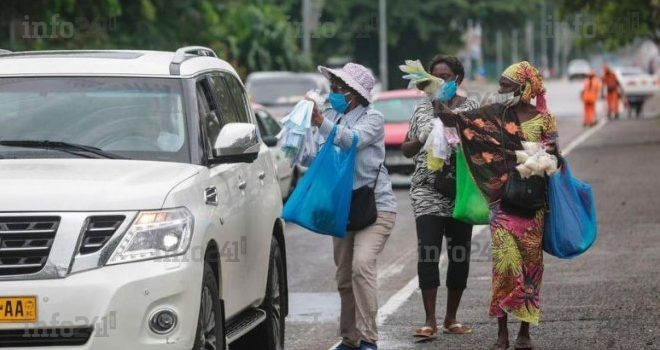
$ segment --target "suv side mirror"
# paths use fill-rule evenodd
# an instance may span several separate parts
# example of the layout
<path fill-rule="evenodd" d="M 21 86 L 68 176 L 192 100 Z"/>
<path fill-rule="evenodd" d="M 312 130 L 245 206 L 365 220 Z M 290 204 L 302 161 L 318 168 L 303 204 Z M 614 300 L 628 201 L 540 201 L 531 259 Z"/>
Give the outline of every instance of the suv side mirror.
<path fill-rule="evenodd" d="M 256 125 L 249 123 L 228 123 L 221 129 L 214 146 L 214 159 L 208 161 L 212 164 L 225 163 L 253 163 L 257 158 L 261 144 L 258 139 Z"/>
<path fill-rule="evenodd" d="M 262 136 L 262 139 L 265 145 L 269 147 L 273 147 L 277 145 L 278 141 L 277 137 L 273 136 Z"/>

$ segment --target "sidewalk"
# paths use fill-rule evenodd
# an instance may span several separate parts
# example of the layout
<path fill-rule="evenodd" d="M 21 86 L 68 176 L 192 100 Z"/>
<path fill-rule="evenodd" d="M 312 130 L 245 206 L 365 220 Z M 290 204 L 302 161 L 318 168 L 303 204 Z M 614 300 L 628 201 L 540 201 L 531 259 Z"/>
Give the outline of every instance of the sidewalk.
<path fill-rule="evenodd" d="M 656 182 L 660 175 L 660 117 L 650 118 L 634 120 L 623 119 L 609 123 L 576 149 L 567 157 L 574 175 L 592 185 L 597 203 L 599 234 L 597 241 L 587 253 L 572 260 L 562 260 L 545 255 L 545 271 L 541 300 L 543 313 L 539 327 L 532 326 L 532 336 L 538 349 L 660 349 L 660 278 L 659 274 L 660 258 L 660 185 Z M 485 232 L 473 239 L 473 245 L 479 245 L 481 253 L 473 253 L 470 278 L 459 312 L 459 320 L 474 329 L 474 334 L 466 336 L 439 335 L 437 340 L 415 344 L 411 335 L 414 328 L 422 325 L 424 314 L 419 290 L 382 326 L 379 347 L 385 349 L 487 349 L 496 338 L 496 320 L 487 318 L 487 310 L 490 294 L 490 263 L 489 233 Z M 446 291 L 444 287 L 446 261 L 441 268 L 442 285 L 438 298 L 438 321 L 442 322 L 445 309 Z M 510 320 L 509 329 L 512 347 L 520 322 Z"/>

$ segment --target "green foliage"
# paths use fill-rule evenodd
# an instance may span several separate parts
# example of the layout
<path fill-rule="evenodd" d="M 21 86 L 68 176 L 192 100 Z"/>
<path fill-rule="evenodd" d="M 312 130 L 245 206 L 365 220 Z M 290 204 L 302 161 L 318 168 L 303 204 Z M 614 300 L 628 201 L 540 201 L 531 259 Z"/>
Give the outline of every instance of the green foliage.
<path fill-rule="evenodd" d="M 604 0 L 558 0 L 557 4 L 563 19 L 570 23 L 577 15 L 584 15 L 583 21 L 592 20 L 597 26 L 597 34 L 593 37 L 586 37 L 582 35 L 578 42 L 581 46 L 586 47 L 600 43 L 604 44 L 606 49 L 612 49 L 628 43 L 637 38 L 649 38 L 660 46 L 660 0 L 628 0 L 624 1 Z"/>

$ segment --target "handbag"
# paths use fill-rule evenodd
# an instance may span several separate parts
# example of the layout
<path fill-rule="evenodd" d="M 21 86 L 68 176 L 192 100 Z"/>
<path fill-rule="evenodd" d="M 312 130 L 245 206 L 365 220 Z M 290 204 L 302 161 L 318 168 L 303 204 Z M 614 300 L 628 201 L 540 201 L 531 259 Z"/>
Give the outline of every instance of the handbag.
<path fill-rule="evenodd" d="M 456 193 L 457 181 L 455 176 L 450 176 L 451 172 L 451 168 L 450 164 L 456 164 L 456 158 L 455 153 L 450 156 L 449 164 L 445 162 L 441 170 L 437 172 L 435 178 L 434 183 L 434 187 L 438 192 L 444 196 L 452 199 L 456 199 Z"/>
<path fill-rule="evenodd" d="M 505 183 L 502 195 L 501 206 L 502 210 L 509 213 L 526 218 L 533 218 L 538 210 L 542 208 L 546 201 L 546 180 L 543 176 L 534 175 L 527 178 L 523 178 L 516 168 L 508 170 L 506 183 Z M 502 151 L 506 169 L 509 169 L 506 158 L 506 152 L 504 147 L 505 137 L 503 129 L 501 129 L 502 143 Z M 502 118 L 504 123 L 505 110 Z"/>
<path fill-rule="evenodd" d="M 348 222 L 347 227 L 347 231 L 358 231 L 371 225 L 377 220 L 377 211 L 375 199 L 375 190 L 383 163 L 378 167 L 378 172 L 373 187 L 366 185 L 352 191 Z"/>

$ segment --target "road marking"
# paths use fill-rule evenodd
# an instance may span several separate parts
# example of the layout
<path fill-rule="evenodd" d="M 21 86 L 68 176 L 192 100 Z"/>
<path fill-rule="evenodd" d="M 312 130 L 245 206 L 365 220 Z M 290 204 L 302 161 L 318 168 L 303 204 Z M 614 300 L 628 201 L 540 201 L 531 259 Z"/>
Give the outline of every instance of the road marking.
<path fill-rule="evenodd" d="M 604 127 L 607 123 L 607 119 L 605 119 L 595 126 L 580 134 L 578 137 L 571 141 L 563 151 L 560 148 L 560 150 L 564 156 L 567 155 L 578 146 L 595 133 Z"/>
<path fill-rule="evenodd" d="M 387 319 L 392 315 L 407 301 L 411 298 L 413 294 L 418 288 L 418 276 L 415 276 L 401 289 L 391 296 L 385 304 L 378 309 L 377 325 L 382 326 Z M 566 156 L 579 146 L 581 144 L 607 124 L 607 120 L 605 119 L 594 127 L 591 128 L 581 134 L 567 145 L 567 147 L 562 151 L 562 155 Z M 476 226 L 477 231 L 473 235 L 472 240 L 486 231 L 488 227 L 486 224 L 481 226 Z M 442 264 L 446 258 L 446 250 L 443 250 L 441 257 L 440 264 Z M 339 341 L 329 348 L 329 350 L 333 350 L 342 343 Z M 406 253 L 394 261 L 401 260 L 409 253 Z M 394 268 L 391 263 L 384 269 L 386 270 Z"/>

